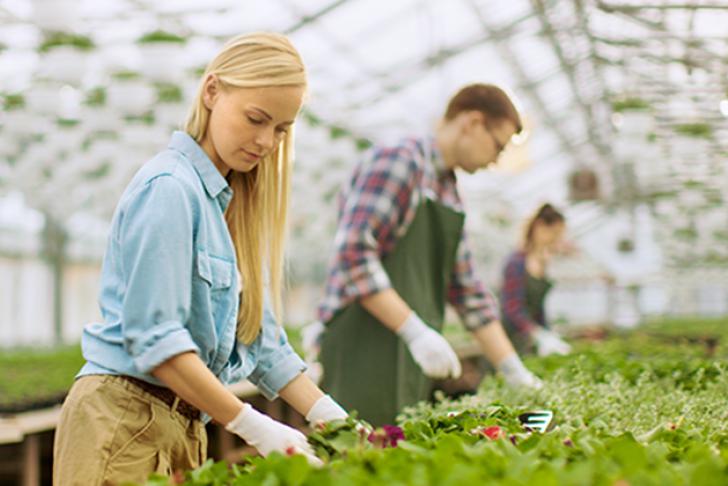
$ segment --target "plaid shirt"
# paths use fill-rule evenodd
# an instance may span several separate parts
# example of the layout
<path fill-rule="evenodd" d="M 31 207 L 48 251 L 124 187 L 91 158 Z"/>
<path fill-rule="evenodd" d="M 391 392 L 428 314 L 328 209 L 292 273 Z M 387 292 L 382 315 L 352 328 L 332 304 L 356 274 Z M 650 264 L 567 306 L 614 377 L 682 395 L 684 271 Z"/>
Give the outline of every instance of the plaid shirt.
<path fill-rule="evenodd" d="M 459 212 L 464 210 L 457 190 L 455 174 L 446 168 L 433 139 L 419 139 L 409 138 L 392 147 L 376 147 L 357 165 L 349 182 L 340 195 L 338 226 L 335 239 L 335 249 L 329 268 L 325 297 L 319 309 L 319 319 L 326 323 L 339 311 L 357 299 L 391 288 L 391 282 L 382 265 L 382 258 L 392 251 L 401 237 L 405 235 L 414 218 L 423 196 L 435 200 Z M 500 318 L 497 301 L 476 276 L 473 260 L 464 229 L 461 235 L 447 297 L 460 316 L 466 328 L 473 330 Z"/>
<path fill-rule="evenodd" d="M 537 315 L 532 316 L 527 307 L 526 296 L 526 287 L 527 277 L 525 252 L 519 250 L 513 253 L 508 259 L 504 269 L 504 282 L 501 297 L 503 309 L 504 324 L 523 334 L 529 335 L 535 328 L 545 326 L 545 317 L 542 309 Z"/>

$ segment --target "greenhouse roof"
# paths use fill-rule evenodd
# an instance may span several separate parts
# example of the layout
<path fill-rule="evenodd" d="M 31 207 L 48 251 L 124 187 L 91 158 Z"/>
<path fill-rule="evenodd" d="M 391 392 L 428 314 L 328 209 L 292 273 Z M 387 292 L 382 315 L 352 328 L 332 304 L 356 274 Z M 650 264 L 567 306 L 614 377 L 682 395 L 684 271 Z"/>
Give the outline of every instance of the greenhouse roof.
<path fill-rule="evenodd" d="M 510 208 L 509 217 L 520 218 L 546 199 L 562 205 L 583 230 L 613 210 L 629 211 L 646 202 L 668 233 L 679 235 L 668 252 L 683 253 L 682 243 L 720 229 L 701 217 L 725 223 L 725 168 L 728 154 L 728 4 L 722 1 L 472 0 L 401 0 L 395 3 L 376 0 L 156 1 L 0 0 L 0 87 L 4 108 L 0 120 L 0 197 L 21 190 L 28 206 L 64 222 L 83 211 L 108 219 L 125 184 L 137 167 L 163 145 L 172 127 L 178 125 L 197 86 L 201 69 L 226 39 L 239 33 L 263 29 L 287 33 L 301 52 L 309 70 L 310 95 L 298 132 L 297 198 L 318 198 L 325 207 L 360 151 L 374 141 L 432 129 L 453 91 L 469 82 L 491 82 L 513 93 L 525 118 L 527 131 L 504 155 L 501 169 L 461 178 L 465 198 L 478 210 L 487 211 L 494 197 Z M 593 171 L 599 178 L 599 196 L 583 204 L 569 198 L 569 175 L 578 169 Z M 330 231 L 331 219 L 319 221 L 294 209 L 293 227 Z M 176 47 L 163 51 L 152 48 L 154 39 L 165 38 Z M 313 192 L 309 179 L 318 181 Z"/>

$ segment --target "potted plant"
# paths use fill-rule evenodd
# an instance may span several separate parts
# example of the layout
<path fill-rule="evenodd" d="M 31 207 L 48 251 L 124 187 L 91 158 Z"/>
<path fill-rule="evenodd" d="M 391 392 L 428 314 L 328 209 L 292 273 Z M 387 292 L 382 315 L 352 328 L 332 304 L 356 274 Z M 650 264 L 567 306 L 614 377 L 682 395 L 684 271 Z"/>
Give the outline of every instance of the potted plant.
<path fill-rule="evenodd" d="M 698 163 L 698 161 L 707 157 L 710 150 L 710 146 L 713 138 L 713 127 L 708 123 L 701 121 L 695 121 L 678 124 L 673 126 L 673 130 L 675 134 L 670 141 L 670 150 L 676 164 L 680 167 L 681 171 L 693 176 L 700 176 L 694 171 L 699 171 L 705 168 L 705 164 Z"/>
<path fill-rule="evenodd" d="M 169 81 L 179 78 L 180 72 L 180 65 L 183 59 L 184 47 L 188 39 L 169 32 L 157 30 L 145 34 L 137 40 L 141 55 L 143 66 L 143 70 L 146 76 L 153 80 L 162 82 Z"/>
<path fill-rule="evenodd" d="M 2 116 L 3 132 L 16 135 L 28 135 L 36 130 L 37 126 L 36 122 L 37 118 L 33 113 L 26 109 L 26 101 L 24 95 L 17 93 L 7 93 L 2 96 L 2 107 L 4 112 Z"/>
<path fill-rule="evenodd" d="M 80 84 L 86 71 L 86 66 L 89 52 L 95 49 L 95 45 L 91 38 L 83 35 L 66 32 L 55 32 L 46 35 L 38 50 L 41 56 L 42 76 L 48 78 L 72 84 Z"/>
<path fill-rule="evenodd" d="M 149 111 L 155 99 L 155 94 L 153 88 L 146 83 L 138 72 L 132 71 L 117 71 L 111 75 L 112 80 L 107 90 L 107 101 L 110 108 L 126 116 L 139 116 Z"/>
<path fill-rule="evenodd" d="M 88 126 L 93 128 L 94 132 L 105 131 L 112 131 L 119 127 L 119 117 L 116 111 L 109 108 L 108 96 L 108 88 L 101 86 L 97 86 L 89 90 L 85 93 L 81 108 L 82 112 L 81 117 Z"/>
<path fill-rule="evenodd" d="M 155 115 L 159 123 L 163 126 L 173 128 L 177 128 L 183 123 L 187 108 L 184 102 L 184 96 L 182 88 L 175 84 L 169 83 L 159 83 L 156 85 L 157 97 L 157 103 L 155 107 Z"/>
<path fill-rule="evenodd" d="M 614 113 L 619 114 L 620 119 L 619 128 L 620 135 L 624 135 L 630 138 L 639 138 L 644 140 L 647 135 L 651 130 L 653 122 L 652 110 L 651 106 L 646 100 L 636 97 L 623 97 L 612 102 L 612 109 Z"/>

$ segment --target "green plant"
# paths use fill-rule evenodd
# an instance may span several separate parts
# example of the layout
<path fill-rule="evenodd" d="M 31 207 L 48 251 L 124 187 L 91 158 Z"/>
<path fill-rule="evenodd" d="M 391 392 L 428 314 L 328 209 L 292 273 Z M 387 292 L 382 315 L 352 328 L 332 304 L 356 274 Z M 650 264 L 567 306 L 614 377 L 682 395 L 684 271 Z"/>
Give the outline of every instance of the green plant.
<path fill-rule="evenodd" d="M 651 107 L 649 103 L 645 100 L 640 98 L 631 97 L 616 100 L 612 102 L 612 109 L 614 112 L 637 111 L 648 111 Z"/>
<path fill-rule="evenodd" d="M 80 121 L 77 119 L 58 118 L 56 121 L 56 125 L 59 127 L 64 128 L 71 128 L 75 127 L 79 125 Z"/>
<path fill-rule="evenodd" d="M 137 72 L 133 71 L 125 70 L 117 71 L 111 74 L 112 79 L 121 81 L 141 79 L 141 74 Z"/>
<path fill-rule="evenodd" d="M 186 38 L 164 31 L 160 30 L 156 30 L 145 34 L 136 41 L 140 44 L 163 43 L 167 43 L 184 44 L 188 41 Z"/>
<path fill-rule="evenodd" d="M 682 124 L 674 126 L 674 132 L 691 137 L 698 138 L 711 138 L 713 134 L 713 130 L 711 125 L 707 123 L 691 123 L 687 124 Z"/>
<path fill-rule="evenodd" d="M 53 49 L 60 46 L 68 46 L 73 47 L 79 50 L 86 51 L 92 50 L 96 47 L 94 43 L 89 37 L 76 34 L 60 32 L 48 34 L 37 50 L 42 53 L 48 52 Z"/>
<path fill-rule="evenodd" d="M 103 87 L 96 87 L 88 91 L 83 104 L 94 107 L 103 106 L 106 104 L 106 89 Z"/>
<path fill-rule="evenodd" d="M 21 411 L 57 403 L 61 400 L 73 382 L 74 377 L 85 361 L 81 353 L 80 346 L 74 346 L 49 349 L 15 349 L 11 351 L 0 351 L 0 411 L 8 412 Z"/>
<path fill-rule="evenodd" d="M 155 121 L 155 117 L 153 112 L 150 111 L 140 115 L 128 115 L 124 117 L 124 120 L 129 123 L 139 123 L 147 125 L 152 125 Z"/>
<path fill-rule="evenodd" d="M 8 111 L 18 110 L 25 107 L 25 99 L 23 95 L 19 94 L 4 94 L 3 97 L 3 110 Z"/>
<path fill-rule="evenodd" d="M 160 83 L 156 85 L 157 91 L 157 100 L 161 103 L 175 103 L 183 101 L 183 94 L 182 89 L 178 86 L 173 84 L 167 83 Z"/>

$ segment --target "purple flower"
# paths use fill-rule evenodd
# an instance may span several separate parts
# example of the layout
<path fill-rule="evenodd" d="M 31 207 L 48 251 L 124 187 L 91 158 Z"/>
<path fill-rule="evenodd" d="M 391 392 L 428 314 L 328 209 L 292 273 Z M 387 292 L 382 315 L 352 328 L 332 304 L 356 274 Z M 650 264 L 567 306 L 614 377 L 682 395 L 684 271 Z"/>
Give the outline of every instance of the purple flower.
<path fill-rule="evenodd" d="M 371 443 L 380 448 L 393 447 L 397 447 L 399 441 L 405 439 L 404 433 L 400 427 L 391 425 L 384 425 L 381 427 L 376 429 L 369 435 L 368 440 Z"/>

